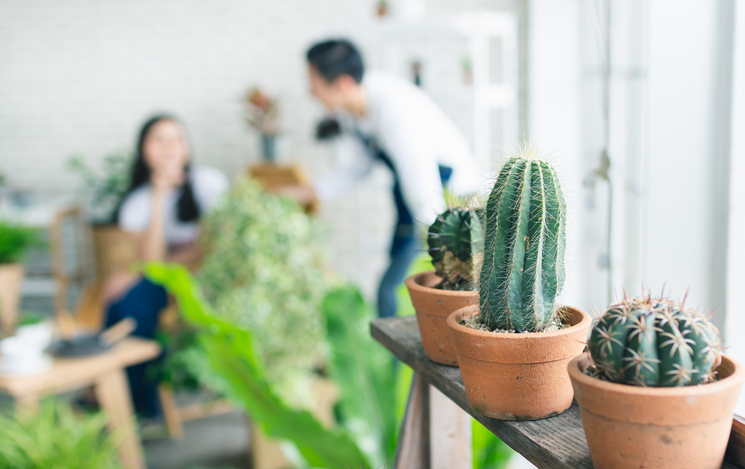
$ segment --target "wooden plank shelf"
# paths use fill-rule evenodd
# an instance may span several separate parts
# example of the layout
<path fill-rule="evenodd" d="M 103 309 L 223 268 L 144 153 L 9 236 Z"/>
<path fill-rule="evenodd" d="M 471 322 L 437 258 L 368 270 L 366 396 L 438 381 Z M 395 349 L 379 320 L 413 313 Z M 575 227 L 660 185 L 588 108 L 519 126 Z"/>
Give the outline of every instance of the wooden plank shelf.
<path fill-rule="evenodd" d="M 426 357 L 415 317 L 377 319 L 371 323 L 371 335 L 389 350 L 400 360 L 412 368 L 420 377 L 428 382 L 474 418 L 480 422 L 512 448 L 541 469 L 593 469 L 585 436 L 576 402 L 565 412 L 558 416 L 542 420 L 532 421 L 502 421 L 486 417 L 473 411 L 467 401 L 465 390 L 459 368 L 435 364 Z M 743 454 L 742 437 L 738 437 L 737 420 L 722 469 L 744 468 L 740 465 L 745 459 L 737 456 Z"/>

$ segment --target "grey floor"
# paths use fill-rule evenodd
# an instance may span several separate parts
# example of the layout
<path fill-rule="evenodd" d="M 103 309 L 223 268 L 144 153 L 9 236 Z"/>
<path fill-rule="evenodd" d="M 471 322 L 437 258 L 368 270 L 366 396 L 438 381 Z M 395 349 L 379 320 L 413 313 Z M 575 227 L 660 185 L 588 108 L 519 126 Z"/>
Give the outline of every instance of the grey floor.
<path fill-rule="evenodd" d="M 192 421 L 185 423 L 184 440 L 177 442 L 166 439 L 145 440 L 143 444 L 145 448 L 147 461 L 149 469 L 163 469 L 230 468 L 241 469 L 250 467 L 248 463 L 248 454 L 249 428 L 244 414 L 236 412 Z"/>

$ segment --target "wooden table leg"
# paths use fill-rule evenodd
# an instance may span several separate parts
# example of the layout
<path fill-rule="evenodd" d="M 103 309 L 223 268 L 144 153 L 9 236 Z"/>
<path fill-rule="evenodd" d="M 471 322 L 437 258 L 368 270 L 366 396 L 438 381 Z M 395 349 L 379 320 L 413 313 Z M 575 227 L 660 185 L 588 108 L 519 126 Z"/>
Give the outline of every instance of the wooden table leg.
<path fill-rule="evenodd" d="M 429 415 L 430 427 L 430 453 L 431 469 L 472 469 L 473 465 L 472 458 L 472 417 L 436 388 L 431 386 L 429 391 L 430 407 Z"/>
<path fill-rule="evenodd" d="M 430 385 L 422 378 L 418 374 L 414 374 L 407 404 L 406 410 L 399 437 L 395 458 L 395 469 L 430 469 L 429 413 L 430 409 L 429 397 Z"/>
<path fill-rule="evenodd" d="M 179 441 L 183 439 L 184 430 L 181 415 L 176 403 L 172 388 L 166 384 L 160 384 L 157 389 L 165 423 L 170 438 L 173 440 Z"/>
<path fill-rule="evenodd" d="M 118 369 L 99 378 L 94 385 L 96 397 L 102 410 L 107 414 L 109 421 L 109 429 L 123 432 L 127 435 L 119 447 L 119 453 L 124 466 L 131 469 L 145 469 L 144 453 L 140 442 L 136 427 L 136 422 L 133 412 L 133 407 L 125 373 L 122 369 Z"/>

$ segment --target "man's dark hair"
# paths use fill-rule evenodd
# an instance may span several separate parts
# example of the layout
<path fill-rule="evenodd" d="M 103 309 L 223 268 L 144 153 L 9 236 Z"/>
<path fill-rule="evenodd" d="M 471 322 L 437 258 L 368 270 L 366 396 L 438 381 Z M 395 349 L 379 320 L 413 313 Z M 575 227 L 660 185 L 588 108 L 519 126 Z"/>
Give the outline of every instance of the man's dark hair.
<path fill-rule="evenodd" d="M 337 39 L 335 40 L 328 40 L 314 44 L 307 52 L 307 61 L 312 64 L 321 76 L 330 83 L 333 83 L 338 76 L 342 75 L 348 75 L 352 77 L 356 83 L 361 83 L 364 72 L 364 67 L 362 58 L 357 48 L 350 41 L 343 39 Z"/>

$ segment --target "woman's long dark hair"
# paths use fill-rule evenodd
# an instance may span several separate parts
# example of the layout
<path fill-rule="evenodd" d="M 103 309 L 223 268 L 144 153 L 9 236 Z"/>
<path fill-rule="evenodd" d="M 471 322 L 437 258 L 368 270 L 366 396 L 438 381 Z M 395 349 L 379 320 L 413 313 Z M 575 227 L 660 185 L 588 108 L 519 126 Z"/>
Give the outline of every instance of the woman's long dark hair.
<path fill-rule="evenodd" d="M 177 118 L 166 114 L 162 114 L 151 117 L 142 127 L 139 134 L 136 150 L 136 156 L 132 169 L 130 186 L 124 198 L 140 187 L 150 182 L 151 170 L 145 161 L 143 148 L 146 139 L 153 126 L 159 122 L 167 120 L 175 122 L 183 126 Z M 185 168 L 185 180 L 181 188 L 181 193 L 177 203 L 177 217 L 179 221 L 185 222 L 189 222 L 198 220 L 201 214 L 200 209 L 195 199 L 190 176 L 190 165 L 188 162 Z"/>

